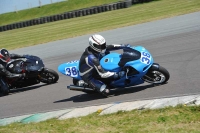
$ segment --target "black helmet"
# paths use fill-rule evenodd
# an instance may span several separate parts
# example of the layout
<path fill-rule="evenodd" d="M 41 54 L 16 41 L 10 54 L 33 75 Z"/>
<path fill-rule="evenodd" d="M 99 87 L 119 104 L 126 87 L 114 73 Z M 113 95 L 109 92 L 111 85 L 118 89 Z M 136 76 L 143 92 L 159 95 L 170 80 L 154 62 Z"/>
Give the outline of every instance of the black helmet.
<path fill-rule="evenodd" d="M 0 52 L 0 60 L 2 60 L 4 62 L 8 62 L 10 59 L 10 55 L 8 51 L 9 50 L 3 49 L 1 49 Z"/>

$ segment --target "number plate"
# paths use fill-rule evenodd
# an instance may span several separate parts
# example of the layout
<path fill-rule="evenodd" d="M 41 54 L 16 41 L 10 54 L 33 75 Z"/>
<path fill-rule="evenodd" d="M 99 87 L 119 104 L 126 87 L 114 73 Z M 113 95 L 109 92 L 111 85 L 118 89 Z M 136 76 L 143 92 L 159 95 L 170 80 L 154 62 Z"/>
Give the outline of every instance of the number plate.
<path fill-rule="evenodd" d="M 151 63 L 151 55 L 149 53 L 145 52 L 140 52 L 142 53 L 141 56 L 140 61 L 145 64 L 148 65 Z"/>
<path fill-rule="evenodd" d="M 78 74 L 76 66 L 71 66 L 73 67 L 66 67 L 65 69 L 65 73 L 67 76 L 74 77 L 78 77 Z"/>

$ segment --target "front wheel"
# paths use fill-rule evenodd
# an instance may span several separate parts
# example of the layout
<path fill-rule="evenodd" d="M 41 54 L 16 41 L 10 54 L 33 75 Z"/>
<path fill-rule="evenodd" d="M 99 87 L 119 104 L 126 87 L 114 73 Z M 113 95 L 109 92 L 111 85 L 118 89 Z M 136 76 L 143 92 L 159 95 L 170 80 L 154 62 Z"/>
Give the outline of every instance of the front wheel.
<path fill-rule="evenodd" d="M 55 83 L 58 81 L 59 77 L 58 73 L 55 71 L 51 69 L 45 69 L 42 73 L 41 71 L 40 77 L 40 81 L 44 83 L 50 84 Z"/>
<path fill-rule="evenodd" d="M 166 83 L 169 79 L 170 75 L 169 73 L 164 67 L 160 66 L 159 65 L 159 69 L 153 68 L 149 70 L 145 76 L 144 75 L 142 79 L 147 82 L 149 83 L 158 84 L 162 84 Z"/>

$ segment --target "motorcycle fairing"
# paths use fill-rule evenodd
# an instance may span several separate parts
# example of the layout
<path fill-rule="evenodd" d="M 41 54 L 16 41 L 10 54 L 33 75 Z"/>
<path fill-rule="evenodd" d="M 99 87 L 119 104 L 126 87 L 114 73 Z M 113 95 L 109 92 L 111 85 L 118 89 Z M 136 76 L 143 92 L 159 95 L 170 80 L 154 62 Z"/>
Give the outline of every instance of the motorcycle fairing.
<path fill-rule="evenodd" d="M 122 50 L 124 51 L 123 54 L 113 53 L 111 53 L 103 57 L 100 62 L 103 68 L 108 71 L 112 71 L 116 72 L 120 71 L 122 67 L 124 67 L 125 64 L 131 61 L 134 61 L 140 59 L 141 55 L 142 54 L 138 51 L 130 47 L 126 47 Z"/>
<path fill-rule="evenodd" d="M 31 55 L 27 55 L 23 56 L 26 57 L 26 61 L 24 63 L 25 68 L 26 66 L 26 71 L 31 72 L 33 72 L 43 70 L 41 69 L 45 67 L 44 66 L 43 62 L 39 57 Z"/>
<path fill-rule="evenodd" d="M 153 59 L 151 55 L 144 47 L 138 46 L 136 47 L 130 47 L 124 50 L 124 53 L 121 55 L 117 53 L 111 53 L 108 55 L 104 56 L 100 62 L 102 66 L 105 70 L 117 72 L 121 71 L 121 69 L 130 67 L 134 70 L 134 75 L 129 75 L 130 72 L 129 72 L 123 77 L 119 79 L 112 82 L 111 83 L 110 85 L 114 87 L 121 87 L 137 85 L 145 82 L 140 78 L 142 77 L 146 74 L 148 69 L 150 68 L 153 63 Z M 119 65 L 123 66 L 123 68 L 121 68 Z"/>
<path fill-rule="evenodd" d="M 60 64 L 58 67 L 58 71 L 67 76 L 69 76 L 73 78 L 78 79 L 80 80 L 81 78 L 79 74 L 79 61 L 77 60 L 73 61 L 71 61 L 66 63 Z"/>
<path fill-rule="evenodd" d="M 127 48 L 122 51 L 124 51 L 122 55 L 121 56 L 120 62 L 117 64 L 121 67 L 122 67 L 127 63 L 131 61 L 137 60 L 141 57 L 141 53 L 138 51 L 134 49 L 128 48 Z"/>
<path fill-rule="evenodd" d="M 44 69 L 44 65 L 42 61 L 39 57 L 30 55 L 24 55 L 25 58 L 13 59 L 8 62 L 6 67 L 7 69 L 8 70 L 13 73 L 20 73 L 23 71 L 21 70 L 26 70 L 28 72 L 34 72 L 42 70 L 43 67 Z"/>
<path fill-rule="evenodd" d="M 111 53 L 103 57 L 100 61 L 100 63 L 104 70 L 108 71 L 117 72 L 121 70 L 121 69 L 118 64 L 121 58 L 121 55 L 117 53 Z"/>

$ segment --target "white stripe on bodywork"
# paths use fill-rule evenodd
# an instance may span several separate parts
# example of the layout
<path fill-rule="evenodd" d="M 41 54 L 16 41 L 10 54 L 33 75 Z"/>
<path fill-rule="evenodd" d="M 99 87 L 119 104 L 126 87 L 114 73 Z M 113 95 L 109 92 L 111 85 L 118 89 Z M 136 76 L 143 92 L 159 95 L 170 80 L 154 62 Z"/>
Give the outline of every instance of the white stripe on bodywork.
<path fill-rule="evenodd" d="M 95 66 L 94 66 L 96 69 L 98 73 L 101 77 L 102 78 L 107 78 L 112 76 L 116 73 L 113 72 L 110 72 L 108 71 L 104 73 L 101 73 L 97 67 Z"/>
<path fill-rule="evenodd" d="M 105 73 L 101 73 L 98 68 L 94 65 L 94 66 L 96 69 L 99 75 L 103 78 L 107 78 L 112 76 L 116 73 L 112 72 L 109 72 L 109 71 Z M 93 68 L 88 62 L 88 57 L 86 57 L 85 60 L 87 65 L 91 67 L 90 69 L 82 73 L 79 71 L 79 75 L 82 76 L 91 71 Z"/>

